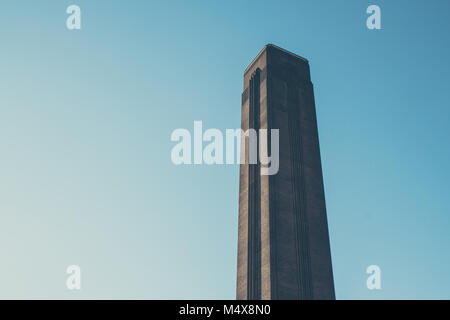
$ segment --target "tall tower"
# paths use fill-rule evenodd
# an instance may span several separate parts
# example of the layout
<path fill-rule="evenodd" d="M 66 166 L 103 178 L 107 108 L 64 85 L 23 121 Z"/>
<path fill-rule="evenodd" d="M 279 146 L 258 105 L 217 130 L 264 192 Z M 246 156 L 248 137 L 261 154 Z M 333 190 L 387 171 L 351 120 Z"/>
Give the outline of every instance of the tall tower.
<path fill-rule="evenodd" d="M 335 299 L 331 259 L 318 135 L 313 88 L 310 78 L 309 64 L 306 59 L 270 44 L 265 46 L 245 71 L 244 76 L 244 90 L 242 96 L 242 129 L 269 129 L 268 142 L 270 152 L 270 129 L 279 129 L 279 172 L 273 175 L 260 175 L 260 164 L 248 164 L 248 148 L 246 148 L 246 162 L 240 166 L 238 247 L 237 299 Z"/>

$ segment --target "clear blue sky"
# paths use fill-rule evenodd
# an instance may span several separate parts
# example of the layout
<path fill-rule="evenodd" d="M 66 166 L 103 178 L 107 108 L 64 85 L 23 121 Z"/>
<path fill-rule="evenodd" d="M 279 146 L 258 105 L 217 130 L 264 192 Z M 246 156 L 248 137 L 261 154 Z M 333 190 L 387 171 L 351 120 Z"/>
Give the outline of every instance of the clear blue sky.
<path fill-rule="evenodd" d="M 450 3 L 444 0 L 426 1 L 160 1 L 14 1 L 1 1 L 0 20 L 0 298 L 112 298 L 235 299 L 238 201 L 238 166 L 174 166 L 170 160 L 170 135 L 175 128 L 193 128 L 193 120 L 202 120 L 205 128 L 239 128 L 243 71 L 264 45 L 271 42 L 309 59 L 315 92 L 337 299 L 450 298 L 450 182 L 450 92 L 449 88 L 450 68 Z M 77 292 L 66 290 L 66 266 L 75 264 L 82 268 L 82 290 Z M 82 7 L 82 31 L 66 30 L 66 7 L 72 3 Z M 382 31 L 367 30 L 365 9 L 372 3 L 382 7 Z M 369 291 L 366 287 L 366 268 L 373 263 L 382 269 L 382 291 Z"/>

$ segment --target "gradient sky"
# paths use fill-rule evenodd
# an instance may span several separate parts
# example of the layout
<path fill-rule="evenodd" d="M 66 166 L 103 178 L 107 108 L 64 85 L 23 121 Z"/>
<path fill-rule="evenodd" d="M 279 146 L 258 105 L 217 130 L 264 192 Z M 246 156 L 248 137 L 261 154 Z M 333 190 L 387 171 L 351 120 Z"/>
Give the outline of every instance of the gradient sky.
<path fill-rule="evenodd" d="M 171 134 L 175 128 L 193 129 L 193 120 L 202 120 L 204 128 L 239 128 L 240 108 L 243 71 L 266 43 L 273 43 L 309 59 L 315 92 L 336 293 L 337 299 L 450 299 L 450 151 L 449 147 L 450 127 L 450 37 L 450 3 L 444 0 L 426 1 L 299 1 L 25 1 L 1 1 L 0 16 L 0 298 L 83 299 L 99 298 L 150 299 L 235 299 L 238 203 L 238 166 L 174 166 L 170 160 Z M 82 9 L 82 31 L 69 31 L 65 26 L 67 6 L 77 3 Z M 65 287 L 67 265 L 78 264 L 82 271 L 82 291 L 70 291 Z M 366 268 L 373 263 L 382 269 L 382 290 L 373 291 L 366 289 Z M 366 29 L 366 9 L 371 3 L 381 6 L 382 30 L 373 31 Z"/>

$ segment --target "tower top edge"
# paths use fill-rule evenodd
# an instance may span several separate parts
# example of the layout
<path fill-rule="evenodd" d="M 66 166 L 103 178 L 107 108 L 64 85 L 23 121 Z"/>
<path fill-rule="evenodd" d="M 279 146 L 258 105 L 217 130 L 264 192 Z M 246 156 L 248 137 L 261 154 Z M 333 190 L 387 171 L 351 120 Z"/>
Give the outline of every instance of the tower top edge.
<path fill-rule="evenodd" d="M 289 51 L 273 44 L 272 44 L 268 43 L 270 44 L 265 45 L 255 58 L 252 61 L 246 69 L 245 68 L 244 74 L 246 74 L 251 68 L 263 53 L 269 48 L 274 48 L 274 49 L 282 52 L 292 56 L 303 61 L 307 63 L 309 63 L 307 59 Z"/>

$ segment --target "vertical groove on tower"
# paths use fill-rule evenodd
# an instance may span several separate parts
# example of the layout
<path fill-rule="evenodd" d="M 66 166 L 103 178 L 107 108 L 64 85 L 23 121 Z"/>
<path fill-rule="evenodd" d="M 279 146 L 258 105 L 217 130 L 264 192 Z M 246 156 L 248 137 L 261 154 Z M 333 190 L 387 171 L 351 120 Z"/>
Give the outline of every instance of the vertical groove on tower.
<path fill-rule="evenodd" d="M 269 185 L 272 185 L 273 187 L 269 189 L 269 219 L 270 223 L 269 227 L 270 241 L 269 239 L 270 247 L 270 282 L 271 280 L 270 289 L 270 299 L 277 299 L 278 295 L 278 291 L 277 266 L 277 260 L 275 257 L 277 256 L 276 241 L 276 237 L 273 235 L 276 235 L 276 217 L 274 213 L 276 205 L 276 192 L 273 191 L 276 189 L 276 181 L 272 174 L 269 178 Z M 273 124 L 273 111 L 271 97 L 268 93 L 267 98 L 267 118 L 268 138 L 268 142 L 269 150 L 272 150 L 271 137 L 271 131 Z M 266 67 L 267 73 L 266 85 L 270 88 L 272 85 L 271 75 L 271 71 L 270 67 Z"/>
<path fill-rule="evenodd" d="M 258 162 L 254 164 L 249 163 L 249 189 L 248 196 L 249 196 L 248 231 L 248 299 L 253 300 L 261 299 L 261 243 L 260 190 L 260 167 Z M 250 80 L 249 87 L 249 129 L 255 129 L 257 138 L 256 141 L 249 140 L 249 151 L 253 149 L 252 143 L 257 143 L 257 156 L 259 152 L 258 143 L 259 139 L 258 132 L 260 124 L 260 103 L 259 99 L 260 83 L 260 69 L 257 69 L 253 74 Z"/>

